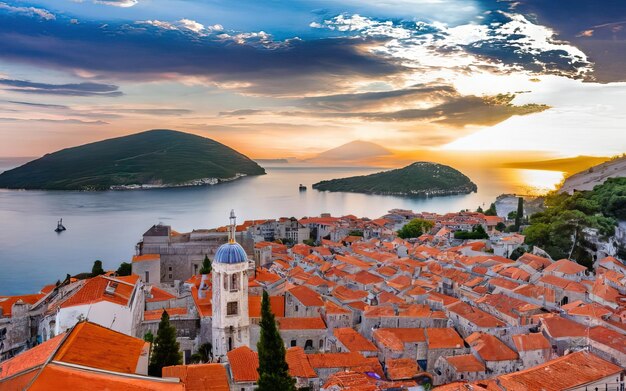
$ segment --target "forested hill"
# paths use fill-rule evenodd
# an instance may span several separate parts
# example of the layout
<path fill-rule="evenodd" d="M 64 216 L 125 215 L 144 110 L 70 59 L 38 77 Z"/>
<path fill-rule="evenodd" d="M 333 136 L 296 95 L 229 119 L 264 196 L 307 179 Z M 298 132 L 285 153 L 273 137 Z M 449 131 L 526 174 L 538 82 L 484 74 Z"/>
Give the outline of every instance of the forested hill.
<path fill-rule="evenodd" d="M 470 193 L 477 190 L 477 186 L 466 176 L 454 168 L 436 163 L 424 162 L 417 162 L 405 167 L 363 176 L 359 176 L 321 181 L 313 185 L 315 189 L 323 191 L 335 191 L 390 195 L 415 196 L 432 196 Z"/>
<path fill-rule="evenodd" d="M 213 178 L 218 180 L 235 178 L 238 174 L 249 175 L 262 175 L 266 170 L 244 155 L 227 146 L 213 140 L 196 135 L 170 130 L 151 130 L 145 132 L 96 142 L 51 153 L 16 168 L 0 174 L 0 188 L 63 190 L 105 190 L 115 186 L 143 185 L 172 186 L 203 183 L 202 179 Z"/>

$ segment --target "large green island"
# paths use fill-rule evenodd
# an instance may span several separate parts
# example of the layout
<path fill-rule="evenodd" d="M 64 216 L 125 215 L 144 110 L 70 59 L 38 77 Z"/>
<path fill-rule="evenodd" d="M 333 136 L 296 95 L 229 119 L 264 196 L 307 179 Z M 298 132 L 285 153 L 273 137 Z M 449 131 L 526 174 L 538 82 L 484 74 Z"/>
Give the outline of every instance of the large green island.
<path fill-rule="evenodd" d="M 477 191 L 477 186 L 466 176 L 454 168 L 440 164 L 428 162 L 416 162 L 406 167 L 367 175 L 321 181 L 314 184 L 313 188 L 321 191 L 348 192 L 387 195 L 412 196 L 435 196 L 465 194 Z"/>
<path fill-rule="evenodd" d="M 0 174 L 0 188 L 58 190 L 97 190 L 151 188 L 208 185 L 231 180 L 244 176 L 265 174 L 265 170 L 255 162 L 244 155 L 216 141 L 196 135 L 170 130 L 158 129 L 101 141 L 57 151 Z"/>

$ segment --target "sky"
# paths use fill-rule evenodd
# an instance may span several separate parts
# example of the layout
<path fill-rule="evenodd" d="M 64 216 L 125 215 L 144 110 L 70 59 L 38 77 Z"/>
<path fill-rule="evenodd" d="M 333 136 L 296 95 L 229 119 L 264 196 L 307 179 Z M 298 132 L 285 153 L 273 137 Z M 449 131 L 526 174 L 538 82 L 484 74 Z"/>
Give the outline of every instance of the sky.
<path fill-rule="evenodd" d="M 355 0 L 333 1 L 309 0 L 224 1 L 208 0 L 0 0 L 0 157 L 37 156 L 67 147 L 157 128 L 175 129 L 212 138 L 255 158 L 306 157 L 354 140 L 372 141 L 403 156 L 492 152 L 521 159 L 536 155 L 560 157 L 583 155 L 610 156 L 626 152 L 626 4 L 620 0 L 605 0 L 600 3 L 582 0 Z"/>

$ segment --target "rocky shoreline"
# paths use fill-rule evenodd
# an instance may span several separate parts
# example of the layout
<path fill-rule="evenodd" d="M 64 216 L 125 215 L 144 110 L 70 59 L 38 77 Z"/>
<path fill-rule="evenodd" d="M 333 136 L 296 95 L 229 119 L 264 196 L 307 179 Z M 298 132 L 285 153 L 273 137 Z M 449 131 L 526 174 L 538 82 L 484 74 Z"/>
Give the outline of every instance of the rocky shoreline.
<path fill-rule="evenodd" d="M 109 190 L 142 190 L 155 189 L 174 188 L 183 187 L 206 186 L 211 186 L 226 182 L 230 182 L 241 178 L 247 176 L 247 174 L 243 174 L 238 173 L 234 177 L 226 178 L 202 178 L 176 184 L 141 184 L 119 185 L 110 186 Z"/>

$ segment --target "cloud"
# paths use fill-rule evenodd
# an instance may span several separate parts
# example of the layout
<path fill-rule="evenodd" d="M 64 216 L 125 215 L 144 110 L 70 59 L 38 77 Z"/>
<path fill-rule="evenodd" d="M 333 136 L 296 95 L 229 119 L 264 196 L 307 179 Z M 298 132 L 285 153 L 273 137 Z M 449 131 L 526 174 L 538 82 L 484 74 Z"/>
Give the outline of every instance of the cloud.
<path fill-rule="evenodd" d="M 119 91 L 119 87 L 115 85 L 90 82 L 62 84 L 54 84 L 34 82 L 24 80 L 6 79 L 0 79 L 0 85 L 10 87 L 5 89 L 9 91 L 32 94 L 44 94 L 70 96 L 90 96 L 113 97 L 121 96 L 123 93 Z"/>
<path fill-rule="evenodd" d="M 46 10 L 41 8 L 31 7 L 25 7 L 13 6 L 3 2 L 0 2 L 0 10 L 4 10 L 10 13 L 20 14 L 32 17 L 32 16 L 36 16 L 43 19 L 48 20 L 52 20 L 56 19 L 56 16 L 50 12 Z"/>
<path fill-rule="evenodd" d="M 301 95 L 335 90 L 350 84 L 353 80 L 383 79 L 403 71 L 405 67 L 367 51 L 366 47 L 374 43 L 377 39 L 364 37 L 352 37 L 321 39 L 308 41 L 293 39 L 266 46 L 269 36 L 259 33 L 245 35 L 231 34 L 226 38 L 222 34 L 190 37 L 177 31 L 148 26 L 138 29 L 136 25 L 110 25 L 103 27 L 99 24 L 86 22 L 78 25 L 59 23 L 44 30 L 41 26 L 25 20 L 18 21 L 5 19 L 0 14 L 0 59 L 59 69 L 79 70 L 121 80 L 141 81 L 174 79 L 179 80 L 187 78 L 197 83 L 213 84 L 252 94 L 281 95 Z"/>
<path fill-rule="evenodd" d="M 69 109 L 69 107 L 64 105 L 50 104 L 38 103 L 34 102 L 16 101 L 6 101 L 9 103 L 17 105 L 21 105 L 25 106 L 42 108 L 53 109 Z"/>
<path fill-rule="evenodd" d="M 138 4 L 138 0 L 96 0 L 92 1 L 96 4 L 99 4 L 112 6 L 121 7 L 125 8 L 134 6 L 134 5 Z"/>
<path fill-rule="evenodd" d="M 250 115 L 265 113 L 267 111 L 256 109 L 240 109 L 238 110 L 226 111 L 222 111 L 218 114 L 219 116 L 228 117 L 236 117 Z"/>
<path fill-rule="evenodd" d="M 30 119 L 0 117 L 0 122 L 32 122 L 55 123 L 65 124 L 82 125 L 108 125 L 108 122 L 103 121 L 99 120 L 93 121 L 88 121 L 76 119 L 57 119 L 35 118 Z"/>
<path fill-rule="evenodd" d="M 144 20 L 135 22 L 135 24 L 152 26 L 160 29 L 174 31 L 178 31 L 182 32 L 189 31 L 199 35 L 206 35 L 217 32 L 220 32 L 224 30 L 223 26 L 219 24 L 215 24 L 210 26 L 205 26 L 202 24 L 193 20 L 184 18 L 174 23 L 157 20 Z"/>

